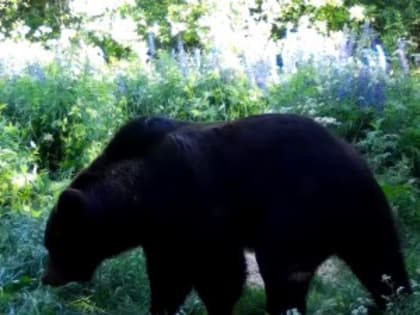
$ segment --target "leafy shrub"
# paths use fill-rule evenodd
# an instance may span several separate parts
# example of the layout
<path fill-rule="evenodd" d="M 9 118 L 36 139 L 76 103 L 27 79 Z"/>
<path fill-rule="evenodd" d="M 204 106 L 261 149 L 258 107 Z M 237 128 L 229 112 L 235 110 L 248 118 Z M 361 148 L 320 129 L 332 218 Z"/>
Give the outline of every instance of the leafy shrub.
<path fill-rule="evenodd" d="M 37 166 L 37 149 L 34 143 L 27 142 L 23 140 L 23 128 L 18 124 L 14 124 L 7 120 L 2 116 L 0 116 L 0 218 L 5 208 L 12 208 L 22 211 L 31 211 L 30 205 L 32 200 L 36 194 L 36 187 L 41 185 L 42 177 Z"/>
<path fill-rule="evenodd" d="M 377 176 L 384 191 L 398 215 L 402 220 L 411 225 L 418 225 L 420 222 L 420 201 L 418 197 L 420 191 L 417 186 L 417 180 L 413 177 L 411 161 L 403 155 L 401 157 L 398 147 L 400 136 L 396 134 L 386 134 L 381 128 L 380 120 L 371 131 L 367 132 L 366 138 L 359 142 L 357 146 L 367 157 L 369 163 L 374 172 Z"/>
<path fill-rule="evenodd" d="M 399 139 L 396 148 L 400 155 L 404 155 L 409 159 L 413 173 L 418 178 L 420 178 L 420 128 L 417 126 L 420 126 L 420 76 L 406 77 L 396 76 L 391 79 L 392 84 L 392 88 L 388 89 L 388 95 L 389 101 L 384 114 L 383 129 L 391 133 L 395 133 L 399 135 Z"/>
<path fill-rule="evenodd" d="M 65 67 L 57 64 L 49 66 L 42 75 L 30 72 L 11 78 L 4 76 L 0 82 L 0 102 L 6 104 L 4 114 L 10 122 L 23 126 L 23 137 L 27 142 L 32 141 L 37 145 L 38 149 L 40 167 L 55 171 L 70 168 L 79 168 L 89 159 L 88 154 L 92 149 L 90 145 L 103 138 L 111 131 L 113 126 L 121 123 L 122 112 L 114 101 L 113 92 L 113 86 L 103 78 L 95 78 L 90 72 L 82 73 L 76 77 Z M 88 147 L 88 153 L 84 152 Z"/>
<path fill-rule="evenodd" d="M 180 119 L 195 120 L 223 120 L 236 118 L 263 111 L 265 104 L 261 99 L 262 93 L 257 88 L 252 86 L 246 78 L 232 72 L 189 68 L 188 73 L 180 67 L 176 61 L 162 53 L 150 72 L 137 68 L 117 77 L 116 81 L 119 99 L 127 103 L 128 116 L 149 115 L 163 115 Z"/>

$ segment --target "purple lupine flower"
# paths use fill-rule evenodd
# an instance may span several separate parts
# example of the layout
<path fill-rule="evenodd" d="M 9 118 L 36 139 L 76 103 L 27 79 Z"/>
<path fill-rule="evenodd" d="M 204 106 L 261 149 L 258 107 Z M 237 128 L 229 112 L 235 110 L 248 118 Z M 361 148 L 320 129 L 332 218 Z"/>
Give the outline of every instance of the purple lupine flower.
<path fill-rule="evenodd" d="M 198 70 L 202 69 L 201 68 L 201 50 L 199 48 L 195 48 L 194 51 L 194 58 L 195 68 Z"/>
<path fill-rule="evenodd" d="M 44 71 L 40 64 L 38 63 L 31 63 L 26 66 L 25 70 L 30 76 L 38 81 L 44 81 L 46 80 L 46 76 Z"/>
<path fill-rule="evenodd" d="M 266 90 L 269 77 L 270 77 L 270 67 L 266 62 L 262 60 L 259 60 L 254 64 L 253 68 L 253 72 L 255 80 L 257 86 L 264 90 Z"/>
<path fill-rule="evenodd" d="M 180 35 L 178 35 L 177 40 L 177 44 L 178 62 L 179 66 L 184 76 L 188 76 L 189 71 L 188 64 L 188 57 L 185 51 L 184 46 L 182 39 Z"/>
<path fill-rule="evenodd" d="M 339 78 L 343 76 L 344 74 L 344 78 L 341 80 L 339 80 L 339 85 L 337 93 L 337 98 L 340 102 L 351 99 L 352 98 L 352 94 L 354 91 L 356 87 L 355 81 L 352 73 L 345 72 L 341 72 L 337 70 L 335 75 L 334 76 L 334 77 Z"/>
<path fill-rule="evenodd" d="M 119 95 L 126 95 L 128 91 L 129 87 L 128 86 L 127 79 L 125 75 L 120 73 L 120 74 L 117 75 L 115 79 L 117 88 L 117 91 Z"/>
<path fill-rule="evenodd" d="M 370 102 L 371 106 L 375 108 L 380 111 L 383 111 L 384 108 L 386 103 L 386 84 L 385 80 L 381 79 L 382 80 L 378 80 L 375 84 L 373 84 L 370 95 L 371 97 Z"/>
<path fill-rule="evenodd" d="M 367 98 L 369 86 L 370 81 L 371 77 L 368 66 L 363 66 L 358 75 L 357 87 L 356 91 L 358 91 L 357 100 L 357 104 L 362 108 L 368 107 L 368 102 Z"/>
<path fill-rule="evenodd" d="M 155 37 L 153 32 L 148 32 L 147 37 L 147 41 L 148 47 L 147 54 L 150 59 L 151 59 L 155 58 L 156 54 Z"/>
<path fill-rule="evenodd" d="M 406 47 L 407 41 L 403 39 L 398 39 L 398 47 L 397 51 L 400 62 L 403 70 L 405 74 L 408 74 L 410 69 L 409 68 L 409 63 L 406 54 Z"/>

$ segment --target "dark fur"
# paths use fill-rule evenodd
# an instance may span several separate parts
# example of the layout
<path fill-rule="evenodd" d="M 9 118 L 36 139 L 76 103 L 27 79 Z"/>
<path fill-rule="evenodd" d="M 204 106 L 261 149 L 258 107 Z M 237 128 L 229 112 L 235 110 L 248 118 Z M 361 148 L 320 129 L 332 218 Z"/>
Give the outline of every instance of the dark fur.
<path fill-rule="evenodd" d="M 408 293 L 410 288 L 391 211 L 383 193 L 366 164 L 351 146 L 338 139 L 312 120 L 292 115 L 271 114 L 251 117 L 227 123 L 204 125 L 169 122 L 169 128 L 157 128 L 158 137 L 132 122 L 123 127 L 105 151 L 112 163 L 103 159 L 98 169 L 95 164 L 81 173 L 62 195 L 48 221 L 45 237 L 51 260 L 44 282 L 59 285 L 72 281 L 88 280 L 102 260 L 141 245 L 145 251 L 152 295 L 151 314 L 174 314 L 192 288 L 196 289 L 211 315 L 231 315 L 234 304 L 241 295 L 245 275 L 244 247 L 255 250 L 259 267 L 265 283 L 268 313 L 274 315 L 285 314 L 287 309 L 298 308 L 303 315 L 306 311 L 306 297 L 311 278 L 319 265 L 331 255 L 337 255 L 347 263 L 372 295 L 377 305 L 383 308 L 386 301 L 380 296 L 391 294 L 391 289 L 380 280 L 383 274 L 391 275 L 396 287 L 403 286 Z"/>
<path fill-rule="evenodd" d="M 120 162 L 124 160 L 141 157 L 145 155 L 168 134 L 173 131 L 186 126 L 192 125 L 191 123 L 162 117 L 139 117 L 130 121 L 118 130 L 117 132 L 105 148 L 103 153 L 94 161 L 90 167 L 90 170 L 100 166 L 109 167 L 110 163 Z"/>

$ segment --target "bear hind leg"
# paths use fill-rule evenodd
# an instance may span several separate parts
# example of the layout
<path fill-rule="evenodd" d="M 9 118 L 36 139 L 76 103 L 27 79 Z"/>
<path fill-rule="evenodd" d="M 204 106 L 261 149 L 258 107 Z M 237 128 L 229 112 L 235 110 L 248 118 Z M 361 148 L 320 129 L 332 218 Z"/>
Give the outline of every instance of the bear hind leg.
<path fill-rule="evenodd" d="M 239 248 L 220 248 L 212 250 L 199 254 L 200 258 L 196 266 L 196 271 L 194 281 L 194 286 L 196 290 L 206 307 L 209 315 L 232 315 L 234 307 L 241 295 L 246 276 L 246 266 L 243 249 Z"/>
<path fill-rule="evenodd" d="M 271 249 L 265 249 L 260 247 L 255 250 L 257 261 L 261 275 L 264 281 L 266 294 L 266 310 L 269 315 L 281 315 L 296 314 L 291 310 L 296 310 L 302 315 L 306 315 L 306 300 L 311 281 L 317 268 L 326 257 L 307 257 L 307 259 L 302 258 L 298 258 L 283 251 L 281 257 Z"/>
<path fill-rule="evenodd" d="M 402 255 L 398 247 L 394 244 L 382 241 L 378 239 L 375 244 L 371 243 L 372 246 L 367 246 L 366 243 L 355 248 L 346 248 L 342 249 L 338 256 L 343 259 L 364 286 L 370 293 L 377 306 L 384 311 L 389 298 L 398 292 L 410 294 L 411 290 Z"/>

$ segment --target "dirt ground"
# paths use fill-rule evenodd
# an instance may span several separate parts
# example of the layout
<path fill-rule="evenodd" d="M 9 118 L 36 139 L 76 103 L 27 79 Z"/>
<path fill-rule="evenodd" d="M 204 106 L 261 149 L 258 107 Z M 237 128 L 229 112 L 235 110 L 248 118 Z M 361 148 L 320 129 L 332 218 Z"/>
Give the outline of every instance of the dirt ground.
<path fill-rule="evenodd" d="M 247 283 L 251 286 L 264 287 L 264 284 L 259 272 L 258 266 L 255 257 L 254 253 L 250 252 L 246 252 L 245 256 L 246 256 L 247 265 L 248 271 Z M 333 281 L 338 278 L 336 276 L 339 272 L 339 267 L 336 261 L 329 259 L 320 266 L 317 272 L 317 275 L 329 281 Z"/>

